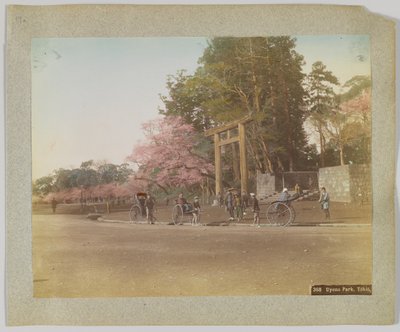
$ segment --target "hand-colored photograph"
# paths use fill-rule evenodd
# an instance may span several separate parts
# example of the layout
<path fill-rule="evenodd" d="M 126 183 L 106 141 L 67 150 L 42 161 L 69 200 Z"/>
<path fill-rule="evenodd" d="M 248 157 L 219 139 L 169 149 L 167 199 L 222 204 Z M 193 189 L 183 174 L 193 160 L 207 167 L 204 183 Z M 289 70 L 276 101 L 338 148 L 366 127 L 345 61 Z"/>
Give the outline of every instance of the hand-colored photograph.
<path fill-rule="evenodd" d="M 32 98 L 32 251 L 33 297 L 40 298 L 299 295 L 372 295 L 371 77 L 370 40 L 368 35 L 291 35 L 286 36 L 234 37 L 33 38 L 31 45 Z"/>

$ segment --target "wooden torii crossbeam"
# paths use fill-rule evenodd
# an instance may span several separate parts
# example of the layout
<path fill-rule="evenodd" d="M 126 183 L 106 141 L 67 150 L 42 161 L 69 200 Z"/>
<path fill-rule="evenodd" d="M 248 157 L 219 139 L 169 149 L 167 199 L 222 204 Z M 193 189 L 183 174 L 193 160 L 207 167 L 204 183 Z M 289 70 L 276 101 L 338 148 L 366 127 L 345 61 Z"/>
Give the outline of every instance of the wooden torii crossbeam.
<path fill-rule="evenodd" d="M 246 142 L 246 131 L 245 124 L 249 122 L 253 121 L 250 115 L 218 127 L 213 128 L 205 131 L 205 137 L 214 136 L 215 164 L 215 193 L 222 193 L 222 174 L 221 151 L 221 147 L 228 144 L 239 142 L 240 175 L 241 185 L 241 191 L 245 191 L 248 192 L 248 170 L 247 165 Z M 238 129 L 238 135 L 231 137 L 231 130 L 236 128 Z M 220 135 L 225 132 L 227 132 L 227 138 L 222 140 Z"/>

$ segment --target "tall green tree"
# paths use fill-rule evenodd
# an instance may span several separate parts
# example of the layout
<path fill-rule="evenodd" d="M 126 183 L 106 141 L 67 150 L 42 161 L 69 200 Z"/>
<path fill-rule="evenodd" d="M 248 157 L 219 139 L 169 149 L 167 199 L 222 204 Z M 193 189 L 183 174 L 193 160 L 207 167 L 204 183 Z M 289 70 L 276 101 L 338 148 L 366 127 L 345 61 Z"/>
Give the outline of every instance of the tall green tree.
<path fill-rule="evenodd" d="M 327 121 L 331 111 L 335 109 L 337 105 L 335 101 L 336 96 L 333 87 L 340 85 L 337 77 L 333 75 L 321 61 L 317 61 L 312 66 L 312 70 L 307 78 L 308 100 L 308 107 L 309 117 L 319 136 L 320 148 L 320 167 L 325 167 L 325 155 L 326 135 L 324 131 L 326 127 Z"/>
<path fill-rule="evenodd" d="M 218 95 L 220 88 L 219 86 L 215 86 L 215 83 L 206 76 L 202 74 L 200 68 L 195 75 L 187 75 L 185 71 L 180 71 L 174 76 L 172 75 L 167 78 L 167 88 L 169 92 L 169 96 L 160 96 L 160 97 L 164 104 L 165 108 L 159 109 L 159 112 L 164 115 L 178 116 L 184 119 L 186 123 L 192 125 L 196 131 L 201 132 L 210 128 L 213 124 L 212 118 L 206 105 L 206 101 L 216 99 Z"/>
<path fill-rule="evenodd" d="M 295 51 L 296 39 L 286 36 L 281 37 L 233 38 L 213 38 L 199 60 L 200 66 L 194 75 L 186 76 L 181 73 L 167 81 L 170 97 L 163 97 L 165 108 L 160 112 L 166 115 L 180 115 L 199 131 L 249 115 L 255 120 L 248 128 L 248 150 L 255 166 L 259 171 L 272 173 L 278 170 L 294 169 L 298 160 L 298 150 L 305 146 L 305 134 L 303 129 L 305 92 L 302 83 L 305 75 L 300 71 L 304 58 Z"/>
<path fill-rule="evenodd" d="M 54 170 L 52 174 L 38 179 L 33 182 L 33 194 L 41 196 L 45 196 L 51 192 L 56 192 L 73 188 L 87 188 L 111 183 L 122 184 L 126 183 L 133 172 L 127 163 L 117 165 L 105 162 L 95 162 L 92 160 L 82 162 L 80 168 L 68 169 L 61 169 Z"/>

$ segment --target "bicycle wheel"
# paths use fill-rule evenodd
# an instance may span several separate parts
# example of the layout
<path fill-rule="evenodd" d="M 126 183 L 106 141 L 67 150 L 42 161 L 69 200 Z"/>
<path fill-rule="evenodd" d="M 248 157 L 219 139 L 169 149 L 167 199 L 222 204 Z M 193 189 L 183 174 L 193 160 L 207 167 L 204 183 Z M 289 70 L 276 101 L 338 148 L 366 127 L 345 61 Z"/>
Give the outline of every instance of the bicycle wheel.
<path fill-rule="evenodd" d="M 183 211 L 181 206 L 180 205 L 176 205 L 173 207 L 172 216 L 172 220 L 175 225 L 182 224 L 183 218 Z"/>
<path fill-rule="evenodd" d="M 290 208 L 285 204 L 280 202 L 274 202 L 268 207 L 267 212 L 267 219 L 269 223 L 270 224 L 276 226 L 285 226 L 289 224 L 292 220 L 292 212 Z"/>
<path fill-rule="evenodd" d="M 135 223 L 139 222 L 142 218 L 142 213 L 140 207 L 136 205 L 134 205 L 130 210 L 129 214 L 130 220 L 131 223 Z"/>

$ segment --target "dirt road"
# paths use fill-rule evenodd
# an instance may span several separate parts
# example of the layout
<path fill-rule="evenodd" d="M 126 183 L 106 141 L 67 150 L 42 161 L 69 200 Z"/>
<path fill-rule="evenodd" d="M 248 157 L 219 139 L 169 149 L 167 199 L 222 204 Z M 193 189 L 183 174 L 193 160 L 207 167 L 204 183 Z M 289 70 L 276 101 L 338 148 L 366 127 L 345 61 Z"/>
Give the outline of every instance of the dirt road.
<path fill-rule="evenodd" d="M 165 224 L 149 225 L 143 224 L 137 225 L 120 222 L 108 222 L 90 221 L 83 216 L 61 215 L 33 215 L 33 277 L 35 297 L 104 297 L 165 296 L 264 295 L 281 294 L 309 294 L 311 284 L 370 284 L 372 271 L 371 228 L 369 224 L 349 224 L 337 227 L 303 227 L 293 226 L 289 228 L 237 226 L 218 227 L 206 226 L 169 226 Z"/>

